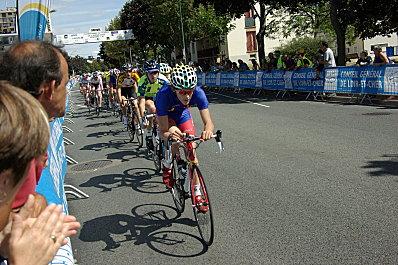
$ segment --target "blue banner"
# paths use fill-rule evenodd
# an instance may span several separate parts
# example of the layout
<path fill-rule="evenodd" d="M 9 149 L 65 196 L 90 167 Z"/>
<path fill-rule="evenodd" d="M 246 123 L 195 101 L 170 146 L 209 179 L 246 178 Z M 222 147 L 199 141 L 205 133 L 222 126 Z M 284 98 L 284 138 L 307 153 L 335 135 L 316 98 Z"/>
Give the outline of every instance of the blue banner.
<path fill-rule="evenodd" d="M 208 86 L 212 87 L 216 87 L 216 81 L 217 73 L 213 72 L 209 72 L 211 73 L 207 73 L 205 79 L 205 84 Z"/>
<path fill-rule="evenodd" d="M 39 182 L 36 191 L 41 194 L 47 199 L 48 203 L 52 203 L 60 205 L 63 205 L 63 209 L 64 213 L 68 214 L 68 207 L 64 187 L 64 181 L 67 170 L 67 164 L 63 136 L 63 131 L 62 126 L 64 122 L 64 118 L 58 118 L 50 123 L 50 142 L 47 150 L 48 156 L 48 166 L 43 171 Z M 74 264 L 72 248 L 69 240 L 68 244 L 61 247 L 50 264 L 55 265 L 57 264 L 70 265 Z M 74 86 L 76 82 L 71 80 L 66 87 L 69 92 Z M 69 97 L 68 95 L 66 105 L 66 110 L 69 111 Z"/>
<path fill-rule="evenodd" d="M 242 88 L 255 88 L 256 86 L 256 71 L 242 71 L 244 72 L 240 72 L 239 79 L 239 87 Z"/>
<path fill-rule="evenodd" d="M 220 81 L 220 86 L 226 88 L 230 88 L 235 87 L 236 81 L 234 80 L 239 80 L 239 72 L 221 72 Z"/>
<path fill-rule="evenodd" d="M 49 11 L 49 0 L 17 0 L 19 4 L 19 35 L 21 41 L 28 40 L 43 40 L 45 31 L 47 26 L 47 22 Z"/>
<path fill-rule="evenodd" d="M 285 86 L 284 71 L 280 70 L 274 70 L 272 71 L 267 71 L 263 72 L 262 81 L 262 86 L 264 89 L 275 90 L 283 90 Z"/>
<path fill-rule="evenodd" d="M 360 67 L 356 66 L 327 68 L 318 74 L 313 68 L 305 68 L 292 71 L 275 70 L 269 71 L 255 71 L 206 73 L 206 85 L 212 87 L 232 88 L 233 87 L 258 89 L 261 88 L 271 90 L 284 90 L 306 92 L 316 92 L 339 93 L 362 94 L 398 95 L 398 65 L 389 65 L 385 66 L 372 66 Z"/>

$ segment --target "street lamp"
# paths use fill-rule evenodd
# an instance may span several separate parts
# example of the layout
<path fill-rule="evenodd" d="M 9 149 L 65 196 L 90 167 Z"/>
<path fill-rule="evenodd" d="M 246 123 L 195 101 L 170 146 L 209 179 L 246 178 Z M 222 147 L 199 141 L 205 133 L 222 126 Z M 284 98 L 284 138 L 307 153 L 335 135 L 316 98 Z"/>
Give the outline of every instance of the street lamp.
<path fill-rule="evenodd" d="M 182 35 L 183 49 L 182 48 L 183 55 L 183 59 L 185 65 L 186 62 L 186 58 L 185 41 L 184 28 L 183 24 L 182 9 L 181 4 L 181 0 L 179 0 L 179 8 L 180 12 L 181 28 Z"/>

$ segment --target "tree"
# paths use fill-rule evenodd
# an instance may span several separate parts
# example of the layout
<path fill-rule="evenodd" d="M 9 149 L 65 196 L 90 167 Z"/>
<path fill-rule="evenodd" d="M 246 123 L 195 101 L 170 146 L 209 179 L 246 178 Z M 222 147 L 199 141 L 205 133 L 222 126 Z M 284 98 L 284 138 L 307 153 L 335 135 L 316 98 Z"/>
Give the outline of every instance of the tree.
<path fill-rule="evenodd" d="M 276 19 L 270 19 L 276 10 L 280 9 L 282 1 L 272 0 L 230 0 L 226 2 L 222 0 L 194 0 L 199 4 L 213 5 L 215 9 L 218 14 L 226 14 L 233 18 L 238 18 L 242 16 L 245 12 L 251 9 L 255 11 L 256 16 L 259 20 L 259 30 L 256 36 L 257 43 L 258 47 L 258 52 L 260 67 L 264 68 L 266 63 L 265 56 L 265 37 L 270 36 L 277 31 L 278 24 Z M 257 3 L 260 6 L 258 11 L 256 7 Z"/>
<path fill-rule="evenodd" d="M 323 39 L 316 38 L 310 37 L 299 37 L 301 38 L 296 38 L 287 43 L 283 45 L 279 48 L 282 54 L 286 54 L 294 57 L 299 49 L 304 49 L 307 58 L 313 61 L 317 58 L 319 48 L 321 43 Z"/>
<path fill-rule="evenodd" d="M 125 3 L 120 15 L 121 23 L 122 28 L 131 28 L 144 57 L 147 57 L 150 53 L 155 57 L 160 57 L 170 59 L 171 54 L 175 49 L 182 50 L 181 15 L 184 28 L 184 37 L 187 44 L 200 38 L 207 37 L 213 40 L 218 39 L 220 35 L 226 34 L 232 27 L 229 24 L 230 18 L 225 15 L 220 16 L 216 14 L 212 6 L 200 5 L 194 7 L 194 0 L 181 0 L 177 1 L 171 0 L 134 0 Z M 180 4 L 182 13 L 180 15 L 180 10 Z"/>
<path fill-rule="evenodd" d="M 70 70 L 71 74 L 74 70 L 77 73 L 86 73 L 91 71 L 91 69 L 90 64 L 86 61 L 88 60 L 84 58 L 77 55 L 78 56 L 72 57 L 68 57 L 69 72 Z"/>
<path fill-rule="evenodd" d="M 398 6 L 398 0 L 383 0 L 377 1 L 377 8 L 373 0 L 300 0 L 296 1 L 290 0 L 229 0 L 227 3 L 222 0 L 194 0 L 200 3 L 211 3 L 219 13 L 230 14 L 238 17 L 248 10 L 248 6 L 252 7 L 258 3 L 260 7 L 260 12 L 258 12 L 258 16 L 260 23 L 260 30 L 258 35 L 259 57 L 261 63 L 263 51 L 262 45 L 264 34 L 260 31 L 265 31 L 266 11 L 268 6 L 273 8 L 279 6 L 287 8 L 294 14 L 298 11 L 300 6 L 306 6 L 321 5 L 327 3 L 330 7 L 328 16 L 336 36 L 337 42 L 338 58 L 337 65 L 345 65 L 345 51 L 347 31 L 355 28 L 355 36 L 368 37 L 372 37 L 379 34 L 383 35 L 398 31 L 398 23 L 396 13 Z"/>
<path fill-rule="evenodd" d="M 353 24 L 357 35 L 358 35 L 362 38 L 370 38 L 374 37 L 378 35 L 384 35 L 396 33 L 398 32 L 398 18 L 397 14 L 398 6 L 398 0 L 383 0 L 377 1 L 377 8 L 375 2 L 365 1 L 360 1 L 356 0 L 356 8 L 357 18 Z M 375 12 L 376 9 L 379 12 Z"/>
<path fill-rule="evenodd" d="M 281 32 L 285 38 L 291 36 L 293 32 L 297 36 L 313 36 L 313 38 L 317 38 L 326 36 L 334 36 L 334 31 L 331 23 L 329 14 L 330 10 L 330 4 L 326 1 L 321 3 L 312 5 L 300 3 L 292 9 L 288 7 L 281 8 L 280 21 Z"/>

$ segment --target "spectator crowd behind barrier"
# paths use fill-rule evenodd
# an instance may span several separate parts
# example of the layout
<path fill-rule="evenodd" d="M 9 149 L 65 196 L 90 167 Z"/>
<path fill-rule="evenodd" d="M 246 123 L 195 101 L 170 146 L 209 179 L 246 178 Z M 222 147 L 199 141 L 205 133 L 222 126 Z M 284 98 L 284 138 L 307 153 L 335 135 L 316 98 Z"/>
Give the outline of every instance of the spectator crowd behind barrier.
<path fill-rule="evenodd" d="M 47 200 L 49 204 L 52 203 L 63 205 L 63 210 L 65 214 L 68 214 L 68 207 L 64 189 L 64 179 L 66 175 L 67 167 L 66 155 L 64 145 L 62 126 L 64 122 L 64 117 L 56 119 L 50 123 L 50 140 L 48 148 L 48 166 L 43 171 L 39 182 L 36 191 L 43 195 Z M 69 265 L 74 264 L 73 254 L 70 240 L 67 245 L 61 247 L 54 258 L 51 264 L 60 264 Z M 70 91 L 75 85 L 76 81 L 70 81 L 67 85 L 67 90 Z M 68 113 L 69 107 L 69 102 L 67 97 L 67 106 L 66 110 Z"/>
<path fill-rule="evenodd" d="M 326 68 L 317 76 L 315 70 L 308 68 L 304 68 L 292 71 L 277 70 L 267 71 L 220 72 L 198 73 L 198 84 L 217 88 L 233 88 L 231 89 L 242 88 L 283 91 L 295 91 L 312 93 L 314 92 L 323 93 L 344 93 L 364 95 L 398 95 L 398 65 L 386 65 L 388 66 L 340 67 Z"/>

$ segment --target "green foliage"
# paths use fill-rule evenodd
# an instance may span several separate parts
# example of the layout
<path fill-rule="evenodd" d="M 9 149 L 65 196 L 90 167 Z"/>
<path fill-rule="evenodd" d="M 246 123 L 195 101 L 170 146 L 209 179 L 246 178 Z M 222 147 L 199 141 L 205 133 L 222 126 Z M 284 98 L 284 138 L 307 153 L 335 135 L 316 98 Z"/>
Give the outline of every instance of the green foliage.
<path fill-rule="evenodd" d="M 132 29 L 135 37 L 133 52 L 141 51 L 137 56 L 143 59 L 150 57 L 162 57 L 169 61 L 172 52 L 176 49 L 182 50 L 181 15 L 184 29 L 184 35 L 186 46 L 192 41 L 206 37 L 212 40 L 218 40 L 220 36 L 225 34 L 233 28 L 229 25 L 230 17 L 225 15 L 217 15 L 213 7 L 201 5 L 194 6 L 194 0 L 181 0 L 177 1 L 171 0 L 133 0 L 125 3 L 120 14 L 120 26 L 124 29 Z M 105 54 L 109 56 L 108 51 L 111 53 L 111 49 L 105 48 Z M 180 15 L 180 4 L 182 13 Z"/>
<path fill-rule="evenodd" d="M 215 43 L 219 42 L 220 36 L 227 34 L 231 30 L 236 27 L 230 23 L 231 19 L 229 16 L 216 14 L 214 7 L 210 5 L 206 6 L 200 4 L 196 9 L 196 13 L 188 22 L 188 27 L 190 28 L 193 39 L 199 39 L 208 38 L 211 42 Z M 209 28 L 209 24 L 211 25 Z"/>
<path fill-rule="evenodd" d="M 324 40 L 322 39 L 316 39 L 312 37 L 303 37 L 301 38 L 297 38 L 285 44 L 280 47 L 279 48 L 282 54 L 286 54 L 291 56 L 295 56 L 296 54 L 300 49 L 304 49 L 307 58 L 312 60 L 317 57 L 318 51 L 320 47 L 320 43 Z"/>
<path fill-rule="evenodd" d="M 77 55 L 78 56 L 72 57 L 68 57 L 68 60 L 69 70 L 71 74 L 74 70 L 75 72 L 76 73 L 83 73 L 90 72 L 91 68 L 90 69 L 90 64 L 86 61 L 88 60 L 84 58 Z"/>

